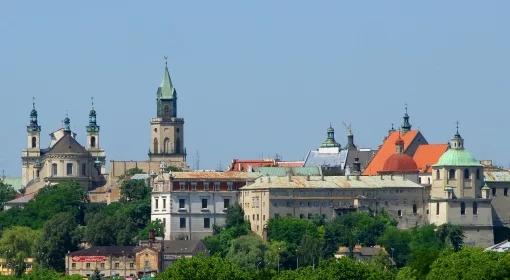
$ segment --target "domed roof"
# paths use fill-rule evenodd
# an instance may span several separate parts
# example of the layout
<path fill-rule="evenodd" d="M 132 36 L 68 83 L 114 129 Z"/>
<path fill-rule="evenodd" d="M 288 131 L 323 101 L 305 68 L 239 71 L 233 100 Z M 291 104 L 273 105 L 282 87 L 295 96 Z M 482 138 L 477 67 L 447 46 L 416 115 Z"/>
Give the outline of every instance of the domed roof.
<path fill-rule="evenodd" d="M 441 156 L 439 160 L 434 166 L 481 166 L 480 162 L 473 157 L 470 152 L 464 149 L 449 149 Z"/>
<path fill-rule="evenodd" d="M 416 163 L 409 155 L 401 153 L 395 153 L 388 158 L 385 162 L 381 171 L 381 173 L 390 173 L 394 172 L 399 173 L 413 173 L 418 172 L 418 168 Z"/>

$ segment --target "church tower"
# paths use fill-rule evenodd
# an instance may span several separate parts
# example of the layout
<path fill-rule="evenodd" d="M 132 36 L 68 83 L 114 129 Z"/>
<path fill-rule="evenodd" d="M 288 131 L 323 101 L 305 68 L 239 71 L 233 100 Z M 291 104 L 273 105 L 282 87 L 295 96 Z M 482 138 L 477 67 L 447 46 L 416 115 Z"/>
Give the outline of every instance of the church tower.
<path fill-rule="evenodd" d="M 97 123 L 97 118 L 96 111 L 94 107 L 94 101 L 92 97 L 91 109 L 89 113 L 89 124 L 86 128 L 87 134 L 87 141 L 86 148 L 91 154 L 95 159 L 103 163 L 105 159 L 105 154 L 104 150 L 100 147 L 100 127 Z"/>
<path fill-rule="evenodd" d="M 156 104 L 157 111 L 156 118 L 153 118 L 150 123 L 151 131 L 151 144 L 149 150 L 149 157 L 150 161 L 158 161 L 167 163 L 169 165 L 184 168 L 186 167 L 186 152 L 184 146 L 184 133 L 183 128 L 185 119 L 177 117 L 177 93 L 172 83 L 166 61 L 162 81 L 157 91 Z"/>
<path fill-rule="evenodd" d="M 35 100 L 34 98 L 33 105 L 33 109 L 31 110 L 30 117 L 30 122 L 28 126 L 27 127 L 27 150 L 31 152 L 31 154 L 37 154 L 37 156 L 39 156 L 40 150 L 40 139 L 41 127 L 38 123 L 38 114 L 36 109 L 35 108 Z"/>

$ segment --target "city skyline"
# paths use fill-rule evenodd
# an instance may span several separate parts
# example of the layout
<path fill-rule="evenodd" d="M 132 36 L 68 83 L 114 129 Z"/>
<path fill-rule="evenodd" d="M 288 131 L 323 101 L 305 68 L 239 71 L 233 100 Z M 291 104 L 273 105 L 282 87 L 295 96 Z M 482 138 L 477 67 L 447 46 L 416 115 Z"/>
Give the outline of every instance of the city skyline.
<path fill-rule="evenodd" d="M 233 158 L 273 157 L 276 153 L 289 160 L 301 160 L 310 149 L 317 148 L 323 140 L 330 122 L 335 127 L 337 140 L 344 146 L 346 141 L 342 122 L 351 123 L 358 146 L 377 148 L 393 122 L 398 128 L 407 102 L 413 127 L 421 130 L 430 143 L 446 143 L 455 134 L 455 121 L 460 121 L 460 131 L 476 159 L 490 159 L 507 167 L 509 154 L 503 151 L 508 134 L 504 129 L 506 94 L 510 89 L 510 81 L 507 76 L 510 58 L 505 51 L 510 45 L 509 39 L 503 37 L 508 21 L 503 8 L 495 10 L 485 6 L 461 2 L 443 3 L 441 10 L 418 4 L 374 4 L 368 9 L 358 3 L 313 5 L 286 2 L 261 5 L 235 4 L 227 10 L 225 1 L 214 5 L 205 3 L 196 11 L 191 4 L 158 2 L 147 5 L 105 3 L 101 11 L 87 6 L 72 14 L 61 13 L 72 6 L 35 3 L 23 14 L 21 4 L 2 4 L 0 26 L 6 43 L 1 46 L 3 62 L 0 71 L 4 79 L 0 86 L 4 103 L 0 118 L 7 135 L 1 139 L 0 169 L 12 176 L 20 176 L 19 152 L 26 146 L 26 129 L 34 95 L 42 129 L 42 147 L 48 147 L 48 134 L 59 128 L 67 111 L 80 143 L 84 143 L 90 100 L 94 96 L 107 160 L 146 160 L 149 147 L 149 121 L 155 114 L 156 91 L 162 77 L 164 64 L 163 56 L 167 56 L 172 80 L 179 94 L 179 116 L 184 117 L 189 166 L 193 167 L 197 150 L 200 155 L 200 169 L 216 169 L 220 162 L 225 168 Z"/>

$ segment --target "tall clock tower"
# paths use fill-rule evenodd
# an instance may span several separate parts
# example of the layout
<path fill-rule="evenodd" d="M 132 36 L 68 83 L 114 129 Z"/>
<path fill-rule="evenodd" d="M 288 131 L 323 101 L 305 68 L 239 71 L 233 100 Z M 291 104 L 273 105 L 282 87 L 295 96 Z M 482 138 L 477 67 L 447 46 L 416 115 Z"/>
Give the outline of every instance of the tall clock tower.
<path fill-rule="evenodd" d="M 162 81 L 157 91 L 156 105 L 157 109 L 156 117 L 151 119 L 150 126 L 151 144 L 149 150 L 149 157 L 150 161 L 157 161 L 164 162 L 171 166 L 182 168 L 186 168 L 186 151 L 184 145 L 184 118 L 177 118 L 177 93 L 172 83 L 167 64 L 165 61 L 165 67 Z"/>

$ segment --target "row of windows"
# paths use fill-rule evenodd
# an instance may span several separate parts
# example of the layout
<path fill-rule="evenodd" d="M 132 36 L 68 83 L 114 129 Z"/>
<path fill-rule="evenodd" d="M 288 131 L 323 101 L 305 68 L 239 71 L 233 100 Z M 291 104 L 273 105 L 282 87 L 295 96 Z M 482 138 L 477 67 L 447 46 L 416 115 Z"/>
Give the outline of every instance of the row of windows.
<path fill-rule="evenodd" d="M 449 169 L 448 172 L 448 178 L 449 180 L 453 180 L 456 179 L 456 169 Z M 466 179 L 470 179 L 471 175 L 470 170 L 468 169 L 464 169 L 463 172 L 463 178 Z M 476 179 L 478 180 L 481 178 L 480 169 L 477 169 L 476 172 Z M 438 181 L 441 177 L 440 174 L 440 170 L 436 170 L 436 178 Z"/>
<path fill-rule="evenodd" d="M 119 262 L 115 262 L 114 264 L 114 268 L 117 269 L 121 268 L 120 267 L 120 263 Z M 134 269 L 134 263 L 133 262 L 129 263 L 129 269 Z M 86 263 L 85 266 L 87 269 L 91 268 L 91 263 Z M 100 263 L 100 268 L 103 269 L 105 268 L 105 263 Z M 76 267 L 76 263 L 73 262 L 71 265 L 71 266 L 74 270 Z M 97 264 L 96 265 L 97 267 Z"/>
<path fill-rule="evenodd" d="M 186 207 L 186 199 L 182 198 L 180 199 L 179 200 L 179 209 L 185 209 Z M 202 209 L 207 209 L 208 207 L 208 199 L 206 198 L 202 198 L 201 201 Z M 230 207 L 230 199 L 228 198 L 224 198 L 223 205 L 225 210 L 226 209 Z"/>
<path fill-rule="evenodd" d="M 210 222 L 210 218 L 203 218 L 203 227 L 206 228 L 210 228 L 211 226 Z M 181 230 L 182 228 L 186 228 L 186 218 L 182 217 L 179 220 Z"/>
<path fill-rule="evenodd" d="M 466 206 L 465 202 L 461 202 L 460 206 L 460 213 L 461 215 L 465 215 L 466 213 Z M 477 202 L 473 202 L 472 205 L 472 211 L 473 215 L 477 215 L 478 213 L 478 206 Z M 440 213 L 440 203 L 436 203 L 436 215 L 439 215 Z"/>
<path fill-rule="evenodd" d="M 496 188 L 492 188 L 491 190 L 492 192 L 492 196 L 496 196 L 497 194 L 497 190 Z M 508 188 L 504 188 L 503 190 L 503 194 L 504 196 L 508 196 Z"/>
<path fill-rule="evenodd" d="M 66 175 L 68 176 L 72 176 L 73 174 L 74 164 L 72 163 L 67 163 L 66 166 Z M 59 175 L 58 172 L 58 165 L 57 163 L 53 163 L 51 166 L 51 175 L 54 176 L 54 177 Z M 83 176 L 87 176 L 87 166 L 84 162 L 81 166 L 81 175 Z M 37 177 L 39 177 L 39 174 L 37 174 Z"/>
<path fill-rule="evenodd" d="M 196 191 L 197 189 L 197 182 L 192 182 L 187 186 L 185 182 L 179 182 L 179 187 L 181 191 L 185 191 L 190 189 L 190 186 L 192 191 Z M 203 190 L 205 191 L 209 191 L 210 189 L 210 183 L 208 182 L 203 182 Z M 214 190 L 216 191 L 220 191 L 220 182 L 214 182 Z M 233 182 L 227 182 L 227 189 L 228 191 L 232 191 L 233 189 Z"/>

